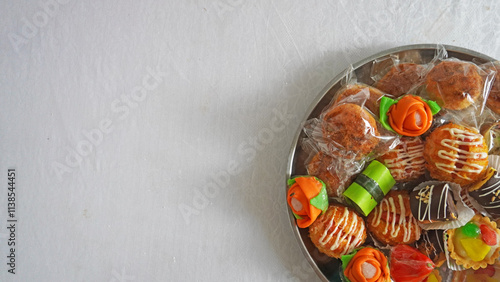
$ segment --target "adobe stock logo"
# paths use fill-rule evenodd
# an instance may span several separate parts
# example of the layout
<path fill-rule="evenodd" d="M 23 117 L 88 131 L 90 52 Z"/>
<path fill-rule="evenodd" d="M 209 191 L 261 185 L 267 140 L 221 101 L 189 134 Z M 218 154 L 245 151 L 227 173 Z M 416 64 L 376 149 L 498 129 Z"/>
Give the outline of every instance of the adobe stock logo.
<path fill-rule="evenodd" d="M 19 54 L 21 48 L 29 42 L 33 38 L 38 35 L 39 31 L 43 28 L 49 23 L 50 19 L 55 17 L 59 11 L 62 5 L 67 4 L 73 0 L 44 0 L 39 2 L 39 9 L 29 19 L 25 17 L 21 18 L 22 25 L 20 31 L 21 32 L 10 32 L 8 35 L 9 40 L 14 50 Z"/>

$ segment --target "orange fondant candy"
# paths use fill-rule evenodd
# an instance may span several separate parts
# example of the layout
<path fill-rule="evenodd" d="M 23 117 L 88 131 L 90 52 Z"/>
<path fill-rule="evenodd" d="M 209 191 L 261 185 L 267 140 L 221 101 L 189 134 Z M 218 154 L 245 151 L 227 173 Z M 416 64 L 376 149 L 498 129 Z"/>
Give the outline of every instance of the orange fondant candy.
<path fill-rule="evenodd" d="M 390 276 L 387 259 L 384 254 L 377 250 L 369 247 L 367 247 L 358 251 L 351 260 L 344 271 L 344 275 L 351 281 L 368 282 L 382 282 L 390 281 Z M 372 277 L 366 278 L 363 272 L 363 265 L 365 262 L 371 264 L 376 270 Z"/>
<path fill-rule="evenodd" d="M 322 210 L 314 206 L 310 202 L 310 200 L 315 197 L 319 194 L 323 186 L 321 182 L 317 180 L 313 177 L 299 177 L 295 178 L 296 182 L 290 187 L 288 191 L 287 200 L 288 204 L 292 210 L 296 215 L 300 216 L 300 219 L 297 219 L 297 225 L 301 228 L 305 228 L 311 225 L 322 212 Z"/>
<path fill-rule="evenodd" d="M 431 110 L 427 103 L 417 96 L 407 95 L 402 98 L 395 104 L 390 107 L 387 113 L 390 126 L 399 134 L 406 136 L 418 136 L 423 134 L 431 127 L 433 118 Z"/>

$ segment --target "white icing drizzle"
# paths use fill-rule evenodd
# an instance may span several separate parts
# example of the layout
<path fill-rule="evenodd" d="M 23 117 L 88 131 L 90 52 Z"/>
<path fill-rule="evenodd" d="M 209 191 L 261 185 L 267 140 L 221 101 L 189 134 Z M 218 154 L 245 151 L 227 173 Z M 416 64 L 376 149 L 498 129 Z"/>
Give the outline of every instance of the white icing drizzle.
<path fill-rule="evenodd" d="M 406 143 L 403 148 L 396 148 L 388 153 L 396 153 L 396 157 L 391 159 L 385 159 L 385 165 L 389 168 L 391 172 L 396 178 L 403 179 L 410 178 L 412 174 L 416 174 L 421 175 L 424 171 L 424 166 L 425 160 L 423 157 L 424 144 L 414 141 Z M 406 172 L 410 169 L 410 173 Z"/>
<path fill-rule="evenodd" d="M 337 208 L 335 208 L 330 220 L 329 220 L 328 224 L 319 240 L 319 243 L 324 246 L 332 241 L 334 235 L 337 235 L 331 245 L 330 250 L 334 250 L 339 248 L 341 242 L 348 240 L 341 251 L 342 255 L 349 253 L 353 249 L 357 247 L 362 243 L 363 235 L 365 228 L 363 222 L 359 220 L 358 216 L 351 212 L 345 207 L 341 219 L 337 222 L 335 222 L 335 215 L 337 214 Z M 358 228 L 358 224 L 361 225 L 357 233 L 353 232 Z M 335 227 L 333 231 L 329 232 L 332 227 L 335 223 Z M 349 223 L 349 228 L 346 233 L 344 228 L 346 228 Z"/>
<path fill-rule="evenodd" d="M 422 239 L 425 245 L 426 249 L 431 250 L 436 257 L 440 254 L 438 253 L 444 252 L 443 239 L 443 234 L 441 233 L 437 230 L 429 230 L 424 234 L 422 235 Z M 438 245 L 433 248 L 431 247 L 434 245 L 431 239 L 430 234 L 431 232 L 435 234 L 433 235 L 436 239 Z"/>
<path fill-rule="evenodd" d="M 487 187 L 481 187 L 480 189 L 482 193 L 478 195 L 480 196 L 478 197 L 490 197 L 495 196 L 494 201 L 490 201 L 490 203 L 498 203 L 498 205 L 492 206 L 493 205 L 482 206 L 486 209 L 490 209 L 499 208 L 500 206 L 500 198 L 498 194 L 500 189 L 500 174 L 495 174 L 485 183 L 493 182 L 493 184 Z"/>
<path fill-rule="evenodd" d="M 389 232 L 389 224 L 393 230 L 389 233 L 392 238 L 396 238 L 399 234 L 402 227 L 403 233 L 403 242 L 407 242 L 410 241 L 412 233 L 412 227 L 417 224 L 416 219 L 410 215 L 410 221 L 408 221 L 405 215 L 406 211 L 402 195 L 398 195 L 398 199 L 401 211 L 400 210 L 399 222 L 396 224 L 397 211 L 395 206 L 393 197 L 387 197 L 382 200 L 379 205 L 375 208 L 374 215 L 372 222 L 372 226 L 377 227 L 380 223 L 384 204 L 386 206 L 387 210 L 385 221 L 385 225 L 383 233 L 385 235 Z M 417 227 L 416 232 L 416 238 L 420 237 L 420 231 Z M 392 219 L 389 223 L 391 216 L 392 213 Z"/>
<path fill-rule="evenodd" d="M 484 192 L 478 196 L 481 197 L 487 196 L 491 194 L 495 194 L 498 189 L 500 189 L 500 174 L 496 174 L 492 176 L 492 179 L 497 179 L 494 184 L 489 186 L 490 187 L 481 187 L 481 191 Z M 491 179 L 486 182 L 492 181 Z"/>
<path fill-rule="evenodd" d="M 446 210 L 447 212 L 448 196 L 448 188 L 450 187 L 446 183 L 441 192 L 440 200 L 438 208 L 438 213 L 437 211 L 438 218 L 439 220 L 439 211 L 441 207 L 441 204 L 444 202 L 443 212 L 443 218 L 445 218 L 447 217 Z M 443 200 L 443 195 L 444 197 L 444 201 Z"/>
<path fill-rule="evenodd" d="M 466 163 L 468 158 L 479 159 L 486 159 L 488 155 L 484 152 L 477 153 L 473 152 L 469 152 L 454 146 L 456 145 L 475 146 L 483 144 L 483 139 L 482 135 L 473 133 L 457 128 L 446 128 L 442 130 L 448 130 L 454 139 L 445 139 L 441 140 L 441 145 L 450 149 L 450 151 L 442 150 L 438 150 L 438 156 L 442 159 L 452 161 L 454 164 L 435 163 L 436 167 L 441 170 L 451 174 L 454 174 L 463 179 L 471 180 L 468 176 L 459 174 L 460 171 L 479 174 L 485 167 L 477 164 Z M 463 164 L 461 168 L 456 167 L 456 163 Z M 465 139 L 471 140 L 473 141 L 464 141 Z"/>
<path fill-rule="evenodd" d="M 428 202 L 426 203 L 421 199 L 419 199 L 418 204 L 419 202 L 418 209 L 418 219 L 419 221 L 423 221 L 427 217 L 430 222 L 432 222 L 431 217 L 431 210 L 432 197 L 433 189 L 434 185 L 430 186 L 427 186 L 418 192 L 419 197 L 427 199 Z M 425 209 L 422 213 L 422 204 L 425 204 Z M 428 196 L 424 195 L 428 192 Z"/>
<path fill-rule="evenodd" d="M 418 192 L 418 196 L 420 197 L 419 201 L 418 212 L 418 221 L 424 221 L 426 217 L 429 222 L 433 222 L 431 219 L 431 207 L 433 199 L 434 199 L 433 194 L 435 186 L 431 185 L 423 188 Z M 447 219 L 447 211 L 449 184 L 444 184 L 439 197 L 438 208 L 436 212 L 436 218 L 440 219 L 439 213 L 442 209 L 442 218 Z M 422 213 L 422 205 L 425 205 L 424 211 Z"/>

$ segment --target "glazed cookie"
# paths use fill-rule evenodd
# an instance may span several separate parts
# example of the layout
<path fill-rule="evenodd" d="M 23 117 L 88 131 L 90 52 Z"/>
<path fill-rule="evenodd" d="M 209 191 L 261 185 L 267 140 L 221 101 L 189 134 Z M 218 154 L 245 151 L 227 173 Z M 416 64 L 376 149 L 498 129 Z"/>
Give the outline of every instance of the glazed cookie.
<path fill-rule="evenodd" d="M 425 160 L 423 155 L 424 147 L 424 143 L 420 137 L 402 137 L 399 144 L 394 148 L 377 159 L 388 168 L 396 181 L 408 181 L 416 179 L 425 173 Z"/>
<path fill-rule="evenodd" d="M 371 234 L 379 241 L 385 244 L 393 245 L 402 244 L 412 244 L 421 237 L 421 227 L 417 224 L 417 220 L 413 216 L 411 212 L 409 194 L 405 191 L 396 191 L 392 190 L 387 195 L 368 217 L 367 220 L 367 227 Z"/>
<path fill-rule="evenodd" d="M 364 220 L 355 212 L 349 208 L 341 205 L 331 204 L 325 213 L 320 216 L 309 228 L 309 235 L 312 241 L 319 251 L 331 257 L 338 258 L 351 252 L 356 248 L 360 246 L 365 242 L 366 236 L 366 229 Z"/>
<path fill-rule="evenodd" d="M 484 140 L 483 136 L 473 129 L 450 123 L 434 130 L 426 140 L 424 151 L 424 157 L 427 163 L 426 166 L 430 173 L 431 177 L 440 180 L 454 182 L 463 185 L 471 184 L 480 179 L 485 171 L 488 164 L 488 149 Z"/>

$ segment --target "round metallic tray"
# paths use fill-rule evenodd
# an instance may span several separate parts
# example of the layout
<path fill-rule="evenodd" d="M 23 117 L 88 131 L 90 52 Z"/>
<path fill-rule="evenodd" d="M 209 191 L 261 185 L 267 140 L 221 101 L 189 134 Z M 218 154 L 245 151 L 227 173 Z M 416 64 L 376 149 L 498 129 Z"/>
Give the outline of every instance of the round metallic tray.
<path fill-rule="evenodd" d="M 292 229 L 303 252 L 309 262 L 322 281 L 341 281 L 339 273 L 340 267 L 340 260 L 329 257 L 319 252 L 310 239 L 308 235 L 308 229 L 302 229 L 298 228 L 294 216 L 288 207 L 288 211 Z M 352 65 L 358 81 L 370 85 L 374 82 L 370 76 L 371 71 L 374 61 L 379 61 L 392 55 L 403 57 L 419 57 L 423 63 L 428 63 L 434 58 L 437 44 L 418 44 L 398 47 L 386 50 L 362 60 Z M 314 100 L 308 111 L 309 114 L 304 118 L 303 122 L 312 118 L 318 117 L 323 109 L 328 105 L 341 86 L 340 82 L 344 76 L 345 72 L 342 72 L 330 81 Z M 302 126 L 299 125 L 289 156 L 286 174 L 286 180 L 295 175 L 306 175 L 307 173 L 304 164 L 307 157 L 306 153 L 300 148 L 299 140 L 306 137 L 302 130 Z M 477 64 L 480 64 L 496 60 L 488 56 L 468 49 L 453 46 L 444 45 L 449 57 L 451 57 L 466 61 L 472 61 Z"/>

